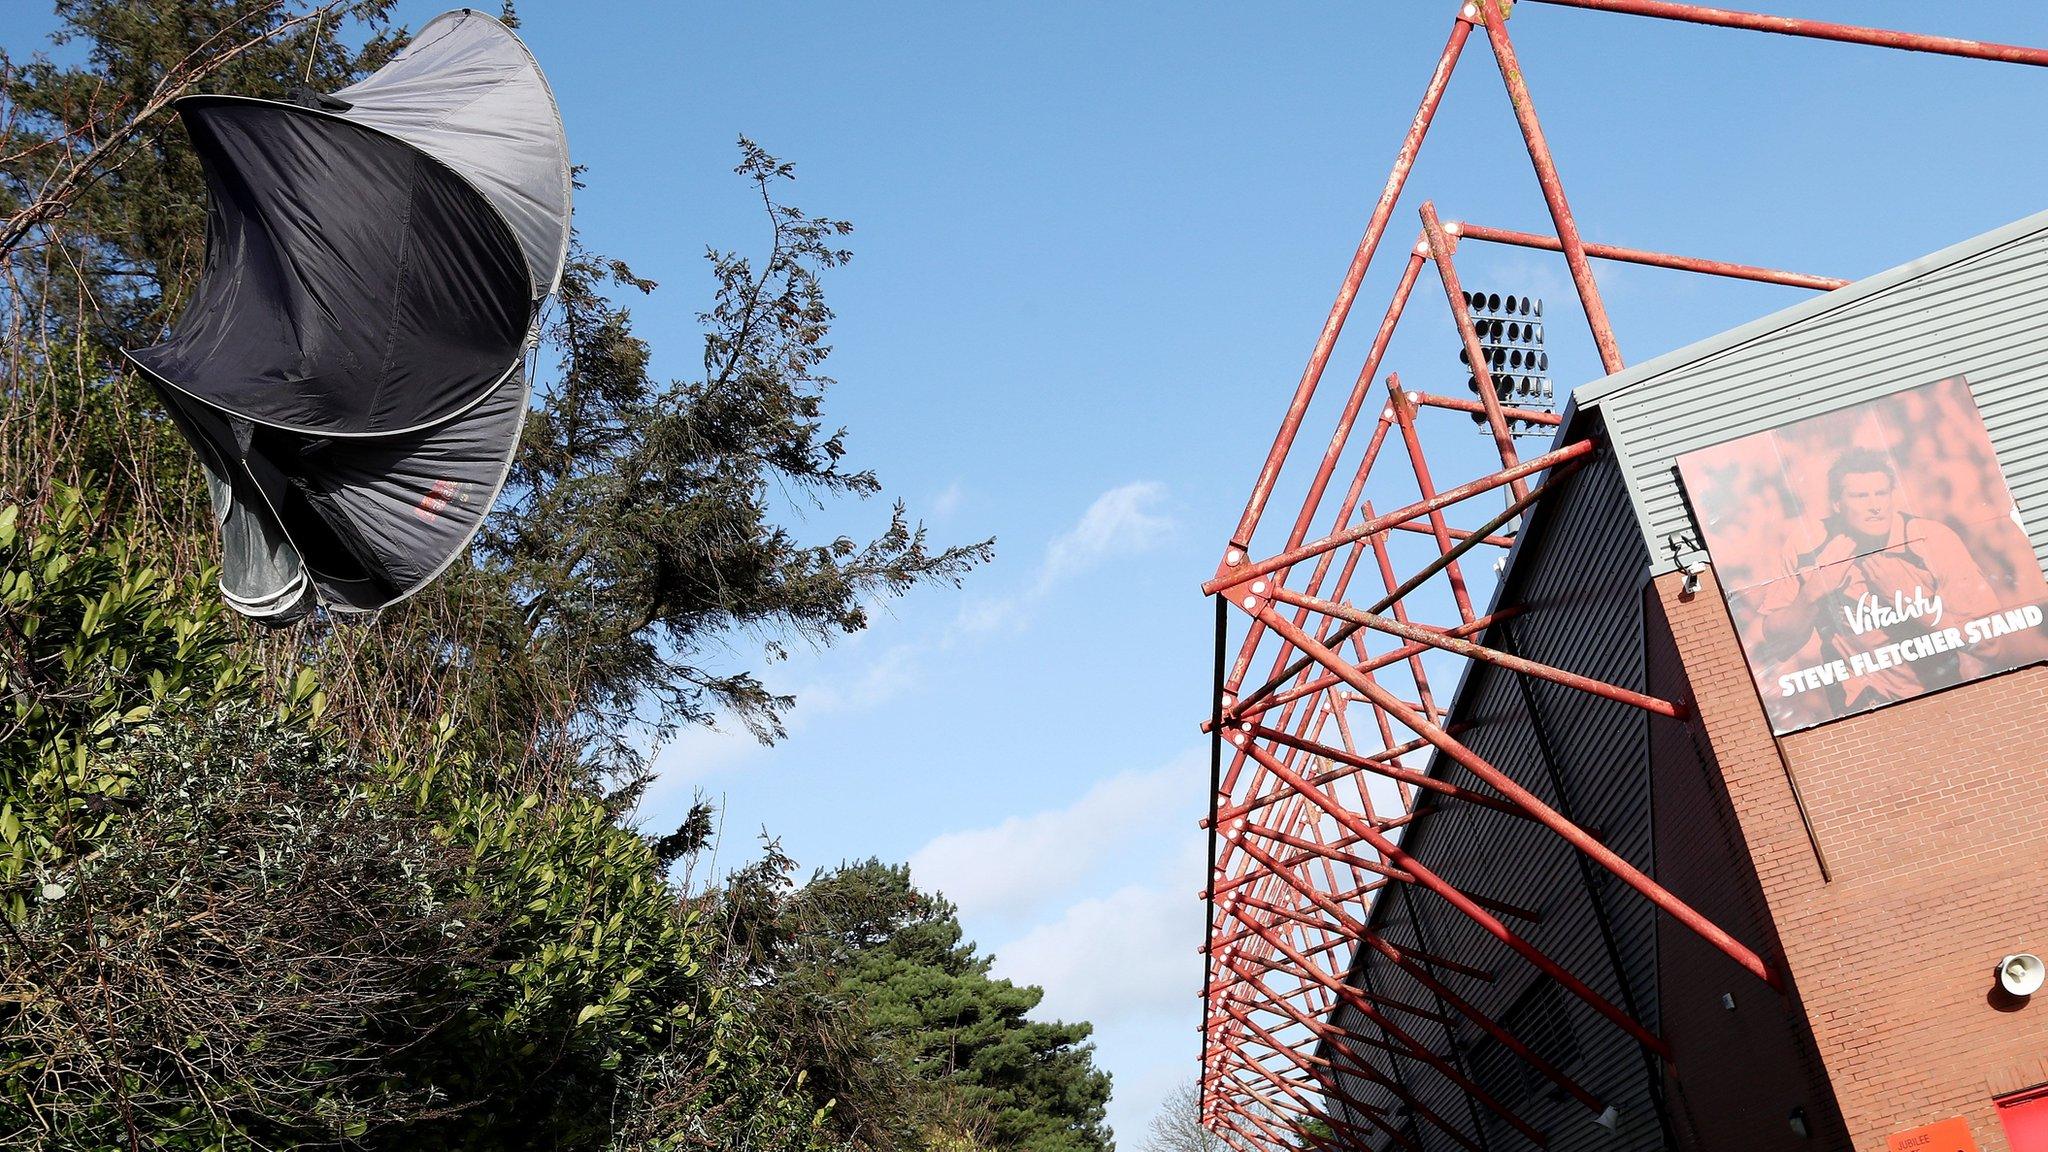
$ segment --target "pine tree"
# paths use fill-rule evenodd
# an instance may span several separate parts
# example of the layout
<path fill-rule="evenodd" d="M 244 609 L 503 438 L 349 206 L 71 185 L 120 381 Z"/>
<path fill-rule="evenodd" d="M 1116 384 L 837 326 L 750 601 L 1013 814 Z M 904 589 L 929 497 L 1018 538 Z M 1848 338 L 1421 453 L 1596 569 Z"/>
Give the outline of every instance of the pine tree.
<path fill-rule="evenodd" d="M 987 1147 L 1018 1152 L 1109 1152 L 1113 1139 L 1104 1119 L 1111 1077 L 1094 1066 L 1089 1023 L 1042 1022 L 1027 1017 L 1043 1000 L 1044 990 L 989 976 L 995 959 L 965 939 L 955 908 L 941 897 L 917 890 L 906 867 L 870 860 L 818 875 L 795 896 L 791 916 L 815 951 L 808 961 L 826 972 L 840 994 L 862 1006 L 873 1028 L 900 1047 L 922 1080 L 942 1086 L 940 1105 L 957 1100 L 984 1120 Z"/>

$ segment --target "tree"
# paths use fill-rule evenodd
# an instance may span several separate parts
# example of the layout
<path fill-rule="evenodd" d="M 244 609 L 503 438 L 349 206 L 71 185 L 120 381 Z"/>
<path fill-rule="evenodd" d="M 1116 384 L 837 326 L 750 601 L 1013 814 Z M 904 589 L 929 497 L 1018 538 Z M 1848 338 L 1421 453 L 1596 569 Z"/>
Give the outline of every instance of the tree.
<path fill-rule="evenodd" d="M 1043 998 L 1043 990 L 989 977 L 994 960 L 965 939 L 955 908 L 941 897 L 917 890 L 906 867 L 870 860 L 821 873 L 795 895 L 789 917 L 808 951 L 803 962 L 819 971 L 843 997 L 861 1005 L 872 1028 L 897 1046 L 922 1079 L 945 1086 L 937 1105 L 963 1104 L 982 1121 L 980 1136 L 990 1148 L 1022 1152 L 1107 1152 L 1113 1141 L 1104 1119 L 1111 1078 L 1094 1066 L 1090 1024 L 1027 1020 Z"/>
<path fill-rule="evenodd" d="M 621 262 L 576 245 L 533 363 L 537 394 L 508 488 L 473 549 L 424 594 L 345 635 L 321 618 L 267 642 L 265 659 L 279 670 L 324 654 L 335 716 L 360 739 L 392 747 L 421 737 L 416 720 L 445 711 L 495 740 L 494 752 L 549 789 L 640 774 L 651 742 L 724 711 L 771 741 L 793 699 L 773 691 L 752 668 L 712 669 L 708 656 L 745 637 L 770 661 L 792 637 L 821 645 L 867 626 L 867 604 L 926 582 L 954 582 L 992 554 L 992 541 L 934 549 L 900 503 L 878 535 L 807 541 L 778 521 L 777 493 L 827 508 L 877 495 L 877 477 L 846 466 L 847 433 L 825 422 L 830 321 L 821 275 L 846 261 L 847 222 L 811 216 L 779 199 L 795 170 L 743 138 L 737 170 L 762 206 L 768 242 L 760 257 L 713 248 L 699 378 L 659 381 L 622 297 L 645 297 L 656 288 Z M 147 387 L 114 370 L 116 348 L 156 340 L 195 279 L 203 250 L 205 193 L 197 164 L 164 103 L 191 87 L 276 96 L 301 83 L 338 88 L 382 63 L 406 38 L 385 21 L 389 0 L 336 0 L 316 6 L 275 0 L 61 0 L 62 38 L 90 46 L 83 65 L 0 60 L 0 217 L 17 224 L 0 245 L 0 308 L 10 362 L 0 489 L 37 493 L 51 478 L 80 482 L 89 468 L 110 489 L 112 513 L 143 508 L 171 553 L 212 534 L 197 471 Z"/>
<path fill-rule="evenodd" d="M 707 252 L 716 287 L 705 323 L 701 379 L 658 383 L 647 375 L 648 349 L 631 331 L 629 314 L 598 291 L 605 284 L 646 293 L 655 287 L 616 261 L 576 250 L 545 337 L 561 364 L 531 419 L 507 494 L 481 540 L 479 573 L 504 585 L 518 610 L 520 648 L 580 688 L 581 736 L 643 718 L 665 729 L 726 710 L 767 740 L 777 737 L 791 698 L 774 694 L 751 672 L 714 674 L 700 662 L 707 640 L 738 631 L 793 635 L 821 644 L 867 626 L 866 601 L 930 581 L 954 582 L 991 553 L 991 542 L 933 550 L 898 502 L 883 533 L 863 545 L 846 536 L 806 545 L 772 519 L 774 491 L 811 499 L 872 496 L 881 489 L 873 472 L 845 469 L 846 433 L 822 422 L 831 310 L 825 305 L 820 274 L 851 258 L 837 243 L 852 225 L 809 216 L 777 199 L 794 169 L 742 138 L 737 168 L 762 206 L 771 241 L 760 264 L 729 250 Z"/>
<path fill-rule="evenodd" d="M 1150 1120 L 1141 1152 L 1227 1152 L 1226 1144 L 1201 1122 L 1201 1088 L 1198 1080 L 1188 1079 L 1178 1083 L 1169 1091 Z"/>
<path fill-rule="evenodd" d="M 625 827 L 649 738 L 727 710 L 772 739 L 790 702 L 750 671 L 712 671 L 705 653 L 740 634 L 771 659 L 792 636 L 821 644 L 866 626 L 865 603 L 927 581 L 957 582 L 991 545 L 933 548 L 899 505 L 873 538 L 806 541 L 779 522 L 778 491 L 830 508 L 880 492 L 824 416 L 829 322 L 821 274 L 845 261 L 846 223 L 810 217 L 780 200 L 794 170 L 743 139 L 738 171 L 764 208 L 769 242 L 758 258 L 713 249 L 701 377 L 658 382 L 624 303 L 655 287 L 578 244 L 532 368 L 538 388 L 506 499 L 470 553 L 423 595 L 361 627 L 320 619 L 268 636 L 228 618 L 209 586 L 212 526 L 197 467 L 146 387 L 118 371 L 117 348 L 153 341 L 189 291 L 203 250 L 203 188 L 166 101 L 194 85 L 261 95 L 347 84 L 404 43 L 381 0 L 60 0 L 65 36 L 87 47 L 81 64 L 0 60 L 0 494 L 0 950 L 0 1139 L 29 1148 L 603 1148 L 626 1152 L 809 1152 L 980 1147 L 1102 1152 L 1108 1079 L 1090 1061 L 1087 1026 L 1026 1021 L 1041 993 L 991 979 L 947 907 L 882 866 L 799 890 L 779 852 L 695 898 L 668 881 L 668 866 L 702 848 L 711 821 L 701 806 L 666 837 Z M 903 909 L 900 922 L 862 921 L 861 887 Z"/>

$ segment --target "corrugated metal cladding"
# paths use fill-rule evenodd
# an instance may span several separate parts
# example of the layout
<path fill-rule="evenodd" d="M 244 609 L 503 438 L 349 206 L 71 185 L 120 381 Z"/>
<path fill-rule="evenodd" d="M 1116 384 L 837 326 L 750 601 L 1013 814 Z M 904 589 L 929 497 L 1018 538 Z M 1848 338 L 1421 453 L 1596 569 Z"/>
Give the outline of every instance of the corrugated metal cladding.
<path fill-rule="evenodd" d="M 1547 1137 L 1554 1152 L 1648 1150 L 1664 1146 L 1639 1047 L 1628 1035 L 1435 895 L 1396 885 L 1384 891 L 1371 917 L 1387 940 L 1490 970 L 1492 982 L 1440 968 L 1435 972 L 1447 985 L 1621 1112 L 1618 1133 L 1596 1126 L 1589 1113 L 1409 975 L 1372 953 L 1350 973 L 1353 986 L 1430 1013 L 1449 1013 L 1456 1025 L 1394 1008 L 1386 1018 L 1432 1051 L 1456 1060 L 1466 1074 Z M 1532 822 L 1452 800 L 1419 819 L 1409 830 L 1406 848 L 1463 891 L 1499 899 L 1540 913 L 1535 924 L 1509 917 L 1505 921 L 1610 1001 L 1657 1029 L 1655 927 L 1650 905 L 1600 869 L 1584 870 L 1564 839 Z M 1486 641 L 1544 662 L 1640 690 L 1645 682 L 1641 589 L 1649 562 L 1614 459 L 1603 452 L 1544 503 L 1518 552 L 1509 602 L 1527 604 L 1525 612 Z M 1600 832 L 1611 847 L 1647 872 L 1652 862 L 1647 715 L 1626 705 L 1483 665 L 1473 665 L 1458 693 L 1453 721 L 1467 723 L 1465 743 L 1542 799 Z M 1369 1046 L 1383 1032 L 1347 1006 L 1335 1015 L 1377 1069 L 1488 1152 L 1536 1147 L 1423 1060 Z M 1429 1152 L 1465 1148 L 1433 1122 L 1416 1118 L 1407 1138 Z M 1394 1107 L 1395 1094 L 1356 1076 L 1344 1078 L 1349 1095 L 1369 1104 Z M 1469 772 L 1439 756 L 1430 769 L 1470 788 L 1485 789 Z M 1605 904 L 1615 946 L 1610 954 L 1595 901 Z M 1372 1148 L 1401 1147 L 1382 1131 Z"/>
<path fill-rule="evenodd" d="M 2042 213 L 1577 389 L 1579 408 L 1600 411 L 1622 464 L 1656 573 L 1706 557 L 1678 483 L 1675 460 L 1680 454 L 1860 401 L 1960 374 L 1967 376 L 2039 556 L 2048 559 L 2048 325 L 2048 213 Z"/>

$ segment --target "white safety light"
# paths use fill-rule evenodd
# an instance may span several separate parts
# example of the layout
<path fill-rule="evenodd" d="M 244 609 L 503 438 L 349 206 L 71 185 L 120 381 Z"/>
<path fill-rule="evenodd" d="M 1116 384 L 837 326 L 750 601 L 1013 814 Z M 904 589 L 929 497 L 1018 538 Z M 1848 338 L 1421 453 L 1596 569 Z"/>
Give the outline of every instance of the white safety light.
<path fill-rule="evenodd" d="M 2000 985 L 2005 991 L 2016 997 L 2028 997 L 2041 988 L 2048 975 L 2048 970 L 2039 956 L 2029 953 L 2018 953 L 2005 956 L 1999 963 L 1997 973 Z"/>

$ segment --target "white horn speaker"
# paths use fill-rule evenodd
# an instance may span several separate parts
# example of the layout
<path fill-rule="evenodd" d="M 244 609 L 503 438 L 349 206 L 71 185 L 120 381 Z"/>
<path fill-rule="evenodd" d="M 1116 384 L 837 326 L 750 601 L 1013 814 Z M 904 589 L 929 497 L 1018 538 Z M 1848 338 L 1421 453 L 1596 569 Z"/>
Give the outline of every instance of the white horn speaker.
<path fill-rule="evenodd" d="M 2000 985 L 2009 993 L 2017 997 L 2027 997 L 2040 989 L 2048 975 L 2048 970 L 2039 956 L 2028 953 L 2018 953 L 2005 956 L 1999 963 L 1997 971 Z"/>

